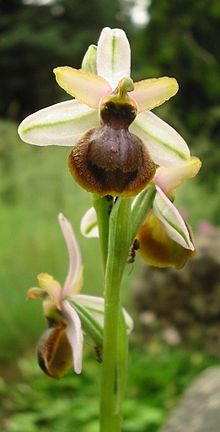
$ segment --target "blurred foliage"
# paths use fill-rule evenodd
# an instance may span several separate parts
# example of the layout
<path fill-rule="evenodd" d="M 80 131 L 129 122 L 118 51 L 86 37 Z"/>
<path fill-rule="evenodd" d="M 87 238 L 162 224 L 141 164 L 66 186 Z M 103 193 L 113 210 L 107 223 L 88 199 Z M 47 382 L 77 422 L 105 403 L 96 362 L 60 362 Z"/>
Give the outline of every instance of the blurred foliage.
<path fill-rule="evenodd" d="M 0 383 L 1 413 L 0 428 L 6 432 L 37 432 L 40 428 L 41 432 L 77 431 L 84 432 L 96 432 L 98 428 L 98 416 L 99 410 L 97 389 L 100 384 L 96 377 L 101 375 L 98 370 L 100 367 L 88 353 L 87 348 L 84 363 L 83 375 L 78 376 L 71 373 L 61 380 L 53 380 L 45 376 L 38 368 L 33 358 L 19 360 L 19 370 L 21 375 L 16 384 L 6 384 L 2 379 Z M 167 414 L 176 403 L 178 397 L 195 376 L 202 370 L 215 363 L 215 360 L 200 352 L 186 352 L 177 347 L 170 347 L 158 341 L 155 345 L 147 348 L 143 346 L 140 352 L 135 346 L 131 346 L 129 373 L 128 392 L 124 407 L 125 420 L 123 430 L 125 432 L 156 432 L 166 419 Z"/>
<path fill-rule="evenodd" d="M 70 65 L 74 67 L 80 67 L 83 56 L 88 45 L 96 41 L 101 30 L 107 23 L 111 26 L 119 26 L 119 21 L 116 17 L 120 10 L 118 0 L 111 0 L 111 7 L 106 7 L 106 3 L 101 0 L 56 0 L 46 5 L 40 6 L 34 3 L 27 5 L 23 4 L 22 0 L 0 0 L 0 36 L 1 79 L 4 83 L 0 90 L 0 116 L 9 117 L 16 119 L 20 119 L 29 113 L 58 101 L 59 97 L 65 98 L 65 94 L 59 89 L 54 80 L 52 71 L 55 66 L 62 65 Z"/>

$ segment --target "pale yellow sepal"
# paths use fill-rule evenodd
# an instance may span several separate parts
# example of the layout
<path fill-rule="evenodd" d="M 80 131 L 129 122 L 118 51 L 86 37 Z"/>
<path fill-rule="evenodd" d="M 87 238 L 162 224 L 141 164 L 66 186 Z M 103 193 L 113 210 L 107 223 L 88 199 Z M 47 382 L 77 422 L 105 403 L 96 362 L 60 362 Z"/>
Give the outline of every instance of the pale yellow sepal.
<path fill-rule="evenodd" d="M 98 108 L 99 102 L 102 97 L 107 94 L 111 92 L 111 88 L 107 81 L 103 78 L 97 75 L 90 72 L 85 71 L 81 69 L 78 70 L 67 66 L 62 67 L 58 67 L 54 69 L 54 75 L 55 73 L 57 83 L 69 94 L 88 106 L 92 108 Z"/>
<path fill-rule="evenodd" d="M 162 105 L 166 101 L 176 94 L 179 88 L 177 81 L 173 78 L 165 77 L 157 78 L 143 80 L 136 83 L 134 83 L 134 91 L 130 93 L 130 96 L 134 98 L 137 103 L 138 107 L 138 113 L 146 110 L 150 110 L 156 107 Z"/>

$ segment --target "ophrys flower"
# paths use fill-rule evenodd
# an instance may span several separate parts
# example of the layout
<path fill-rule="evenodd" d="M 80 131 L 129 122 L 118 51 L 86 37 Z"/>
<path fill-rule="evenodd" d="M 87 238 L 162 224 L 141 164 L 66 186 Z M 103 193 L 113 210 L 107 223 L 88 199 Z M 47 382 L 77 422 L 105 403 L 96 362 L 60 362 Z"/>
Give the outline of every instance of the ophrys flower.
<path fill-rule="evenodd" d="M 90 49 L 90 72 L 83 69 L 78 70 L 70 67 L 59 67 L 54 70 L 58 84 L 76 99 L 71 101 L 63 102 L 39 111 L 26 118 L 19 127 L 19 134 L 24 141 L 38 145 L 63 145 L 74 146 L 69 158 L 70 169 L 76 180 L 89 191 L 104 195 L 135 195 L 151 180 L 155 172 L 156 165 L 173 166 L 179 165 L 189 158 L 189 150 L 186 143 L 174 129 L 149 111 L 163 103 L 176 93 L 178 89 L 178 85 L 175 79 L 166 77 L 155 79 L 147 79 L 134 84 L 130 77 L 130 45 L 123 30 L 104 28 L 98 41 L 97 52 L 93 45 Z"/>
<path fill-rule="evenodd" d="M 59 214 L 58 220 L 67 246 L 69 261 L 69 269 L 64 284 L 62 285 L 47 273 L 43 273 L 38 276 L 39 288 L 31 288 L 28 292 L 28 298 L 42 297 L 44 314 L 48 322 L 48 328 L 42 336 L 39 342 L 37 351 L 39 364 L 44 371 L 51 377 L 58 378 L 65 374 L 72 365 L 78 375 L 81 371 L 82 366 L 83 332 L 87 333 L 93 339 L 95 347 L 101 348 L 102 338 L 102 331 L 104 323 L 104 301 L 102 297 L 98 297 L 79 294 L 82 282 L 82 261 L 79 247 L 70 223 L 62 214 Z M 132 320 L 124 309 L 124 315 L 128 333 L 132 328 Z"/>

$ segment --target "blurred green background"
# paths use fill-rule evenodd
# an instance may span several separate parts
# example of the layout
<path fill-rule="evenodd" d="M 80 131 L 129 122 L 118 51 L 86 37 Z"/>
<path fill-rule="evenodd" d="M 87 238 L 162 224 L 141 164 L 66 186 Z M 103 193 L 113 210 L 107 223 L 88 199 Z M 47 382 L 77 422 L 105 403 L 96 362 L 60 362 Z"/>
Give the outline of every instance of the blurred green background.
<path fill-rule="evenodd" d="M 88 44 L 96 43 L 101 30 L 105 26 L 123 28 L 127 33 L 132 49 L 132 76 L 134 80 L 165 75 L 176 77 L 181 87 L 176 97 L 155 111 L 179 131 L 189 144 L 191 152 L 202 159 L 203 165 L 199 176 L 182 189 L 178 197 L 179 207 L 186 209 L 190 223 L 195 230 L 202 219 L 219 226 L 220 102 L 220 54 L 218 41 L 220 37 L 220 0 L 181 1 L 157 0 L 150 1 L 109 0 L 0 0 L 0 247 L 0 370 L 2 378 L 0 382 L 0 429 L 6 432 L 67 431 L 95 432 L 97 428 L 97 377 L 100 367 L 94 360 L 88 343 L 83 375 L 79 377 L 70 375 L 62 381 L 54 382 L 43 376 L 35 364 L 34 347 L 45 325 L 38 302 L 29 303 L 25 298 L 27 289 L 36 284 L 36 274 L 46 271 L 63 282 L 67 266 L 65 246 L 57 222 L 57 214 L 61 211 L 72 221 L 79 240 L 85 265 L 84 291 L 99 294 L 102 288 L 101 271 L 96 240 L 85 240 L 79 233 L 80 219 L 90 204 L 87 194 L 74 183 L 66 167 L 66 160 L 70 148 L 39 148 L 22 143 L 17 135 L 17 125 L 27 114 L 49 105 L 69 98 L 56 84 L 52 71 L 55 66 L 64 65 L 79 67 Z M 174 348 L 161 343 L 140 348 L 135 332 L 132 338 L 128 397 L 125 407 L 126 419 L 124 432 L 156 432 L 180 393 L 199 371 L 217 361 L 196 347 L 188 352 L 182 347 Z M 132 289 L 141 264 L 137 261 L 137 266 L 127 271 L 124 284 L 124 295 L 128 309 L 132 311 Z"/>

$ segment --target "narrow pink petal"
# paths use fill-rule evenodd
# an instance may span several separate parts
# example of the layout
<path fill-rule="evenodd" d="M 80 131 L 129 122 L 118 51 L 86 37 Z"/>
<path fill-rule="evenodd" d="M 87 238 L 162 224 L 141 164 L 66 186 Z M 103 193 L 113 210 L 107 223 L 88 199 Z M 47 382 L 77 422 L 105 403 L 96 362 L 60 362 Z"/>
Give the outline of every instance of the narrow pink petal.
<path fill-rule="evenodd" d="M 97 52 L 97 71 L 98 75 L 104 78 L 111 86 L 113 90 L 117 87 L 119 81 L 126 77 L 130 77 L 130 71 L 131 57 L 130 46 L 128 40 L 124 31 L 120 29 L 111 29 L 107 27 L 102 30 L 98 43 Z"/>
<path fill-rule="evenodd" d="M 172 167 L 159 167 L 156 172 L 154 179 L 155 184 L 161 188 L 166 195 L 173 194 L 177 188 L 186 182 L 187 180 L 196 176 L 201 166 L 201 162 L 197 157 L 192 157 L 182 164 Z"/>
<path fill-rule="evenodd" d="M 97 111 L 98 110 L 92 109 L 76 100 L 71 100 L 56 104 L 40 110 L 26 117 L 21 123 L 18 129 L 19 136 L 23 141 L 34 145 L 43 146 L 53 145 L 64 146 L 74 146 L 84 132 L 91 128 L 99 126 L 99 121 Z"/>
<path fill-rule="evenodd" d="M 90 207 L 84 215 L 81 221 L 80 228 L 82 235 L 83 235 L 88 238 L 98 238 L 99 236 L 99 234 L 97 222 L 97 216 L 94 207 Z"/>
<path fill-rule="evenodd" d="M 69 267 L 68 272 L 62 291 L 62 298 L 67 296 L 71 296 L 78 291 L 78 286 L 80 282 L 82 274 L 82 265 L 80 249 L 78 243 L 76 239 L 70 222 L 66 219 L 61 212 L 58 217 L 58 220 L 65 240 L 68 252 L 69 260 Z"/>
<path fill-rule="evenodd" d="M 138 111 L 141 112 L 146 110 L 150 110 L 162 104 L 176 94 L 178 90 L 178 85 L 177 81 L 173 78 L 166 77 L 162 77 L 157 79 L 156 78 L 143 80 L 134 84 L 135 89 L 129 95 L 134 98 L 137 103 L 138 107 Z"/>
<path fill-rule="evenodd" d="M 85 71 L 81 69 L 79 70 L 66 66 L 60 67 L 54 69 L 55 76 L 58 83 L 66 92 L 80 101 L 85 104 L 92 108 L 98 108 L 99 102 L 102 97 L 111 92 L 111 88 L 107 81 L 103 78 L 92 73 Z"/>
<path fill-rule="evenodd" d="M 157 193 L 153 205 L 153 212 L 162 223 L 169 237 L 171 238 L 185 248 L 193 251 L 195 249 L 193 244 L 191 240 L 190 234 L 186 225 L 182 217 L 176 208 L 172 203 L 166 196 L 162 190 L 157 186 L 156 187 Z"/>
<path fill-rule="evenodd" d="M 83 335 L 81 327 L 81 322 L 79 317 L 75 310 L 71 306 L 67 301 L 62 301 L 62 312 L 67 324 L 66 330 L 66 334 L 70 344 L 72 350 L 73 360 L 73 365 L 74 371 L 78 374 L 80 374 L 82 369 L 82 363 L 83 341 Z"/>

